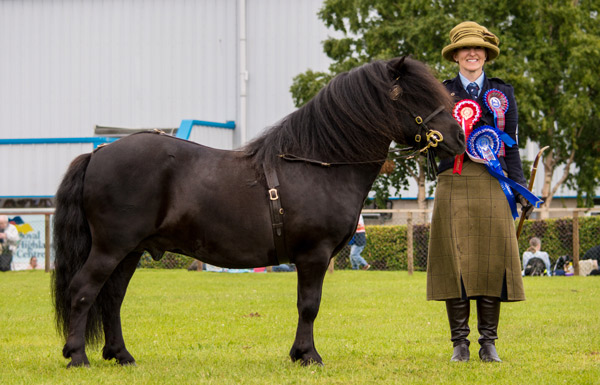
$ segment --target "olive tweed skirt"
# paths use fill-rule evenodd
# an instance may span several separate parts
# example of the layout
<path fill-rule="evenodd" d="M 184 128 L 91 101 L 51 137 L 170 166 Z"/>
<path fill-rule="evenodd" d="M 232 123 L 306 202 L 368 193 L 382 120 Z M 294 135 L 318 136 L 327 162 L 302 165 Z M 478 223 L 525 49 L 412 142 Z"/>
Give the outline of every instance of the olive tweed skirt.
<path fill-rule="evenodd" d="M 506 198 L 497 179 L 491 176 L 484 165 L 468 161 L 463 164 L 462 175 L 454 174 L 450 168 L 439 175 L 434 204 L 430 235 L 427 274 L 427 300 L 440 300 L 486 296 L 497 297 L 504 301 L 519 301 L 525 299 L 521 272 L 521 268 L 514 221 Z"/>

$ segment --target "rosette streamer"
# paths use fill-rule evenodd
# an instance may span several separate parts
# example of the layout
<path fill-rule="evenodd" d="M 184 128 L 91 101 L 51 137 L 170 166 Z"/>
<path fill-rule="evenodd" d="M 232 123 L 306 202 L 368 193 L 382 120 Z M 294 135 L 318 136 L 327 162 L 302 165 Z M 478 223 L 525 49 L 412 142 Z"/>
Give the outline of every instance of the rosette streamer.
<path fill-rule="evenodd" d="M 496 127 L 499 131 L 504 132 L 505 126 L 505 114 L 509 107 L 509 105 L 507 97 L 504 93 L 497 89 L 489 89 L 484 95 L 483 99 L 485 104 L 488 109 L 494 116 L 494 123 Z M 499 152 L 500 157 L 504 155 L 504 148 L 502 145 Z M 509 135 L 503 134 L 507 136 Z"/>
<path fill-rule="evenodd" d="M 509 204 L 514 219 L 518 218 L 518 214 L 515 197 L 510 187 L 523 196 L 537 208 L 542 201 L 532 193 L 525 187 L 504 176 L 502 168 L 497 156 L 501 145 L 501 138 L 496 128 L 489 126 L 482 126 L 473 131 L 467 141 L 467 153 L 471 160 L 480 163 L 484 163 L 491 175 L 498 179 Z M 505 142 L 510 147 L 516 143 L 511 139 L 511 143 Z"/>

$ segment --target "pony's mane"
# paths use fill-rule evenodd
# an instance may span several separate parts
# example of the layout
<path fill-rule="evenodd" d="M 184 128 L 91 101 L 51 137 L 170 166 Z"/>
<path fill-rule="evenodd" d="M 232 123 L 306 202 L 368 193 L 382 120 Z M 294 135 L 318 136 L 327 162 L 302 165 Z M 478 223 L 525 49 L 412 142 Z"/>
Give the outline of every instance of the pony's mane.
<path fill-rule="evenodd" d="M 280 154 L 288 154 L 330 162 L 355 162 L 382 159 L 382 146 L 393 140 L 402 143 L 413 143 L 406 138 L 417 128 L 409 111 L 426 116 L 442 104 L 450 110 L 452 103 L 451 97 L 443 86 L 421 62 L 408 58 L 398 58 L 385 61 L 381 60 L 366 64 L 336 76 L 308 103 L 283 119 L 241 149 L 247 156 L 254 157 L 257 165 L 264 163 L 269 164 Z"/>

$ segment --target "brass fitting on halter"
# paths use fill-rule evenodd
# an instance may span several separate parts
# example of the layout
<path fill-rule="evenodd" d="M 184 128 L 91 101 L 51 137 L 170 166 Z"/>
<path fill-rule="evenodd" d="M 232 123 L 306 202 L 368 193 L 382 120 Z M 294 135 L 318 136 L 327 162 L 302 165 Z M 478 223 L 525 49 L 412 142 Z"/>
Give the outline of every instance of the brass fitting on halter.
<path fill-rule="evenodd" d="M 443 136 L 440 131 L 434 130 L 429 130 L 426 134 L 427 145 L 419 151 L 422 152 L 427 151 L 429 147 L 433 147 L 433 148 L 437 147 L 439 143 L 443 141 Z M 419 136 L 419 140 L 416 141 L 420 143 L 420 135 L 416 135 Z"/>
<path fill-rule="evenodd" d="M 420 153 L 427 153 L 428 149 L 432 147 L 434 148 L 438 146 L 439 142 L 443 142 L 443 135 L 439 131 L 430 129 L 426 124 L 435 117 L 439 113 L 444 110 L 444 106 L 440 106 L 428 116 L 424 119 L 419 115 L 414 114 L 413 112 L 409 110 L 413 116 L 418 127 L 425 132 L 426 141 L 426 145 L 422 148 L 417 151 Z M 419 130 L 415 135 L 415 142 L 420 145 L 422 137 Z"/>

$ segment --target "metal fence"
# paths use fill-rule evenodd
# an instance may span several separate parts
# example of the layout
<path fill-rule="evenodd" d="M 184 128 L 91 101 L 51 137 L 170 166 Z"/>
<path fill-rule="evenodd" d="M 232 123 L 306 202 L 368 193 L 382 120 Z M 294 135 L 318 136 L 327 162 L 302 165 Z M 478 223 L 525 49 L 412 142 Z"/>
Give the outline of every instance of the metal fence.
<path fill-rule="evenodd" d="M 581 208 L 563 209 L 554 208 L 546 211 L 553 218 L 530 220 L 525 221 L 519 241 L 519 250 L 521 257 L 529 246 L 529 240 L 534 236 L 540 239 L 542 244 L 542 250 L 548 253 L 553 266 L 562 258 L 571 263 L 575 275 L 579 275 L 579 261 L 593 259 L 600 260 L 600 208 L 585 209 Z M 389 242 L 404 242 L 405 250 L 406 270 L 410 273 L 415 270 L 420 271 L 426 271 L 431 210 L 388 210 L 363 210 L 367 227 L 367 234 L 372 233 L 376 232 L 376 226 L 390 226 L 396 229 L 399 238 L 391 238 Z M 390 270 L 388 262 L 377 257 L 377 247 L 371 237 L 367 236 L 367 245 L 361 255 L 371 264 L 371 269 Z M 349 257 L 350 247 L 346 246 L 336 257 L 334 263 L 334 269 L 350 269 Z"/>
<path fill-rule="evenodd" d="M 388 209 L 384 210 L 363 210 L 367 229 L 367 244 L 362 254 L 373 270 L 405 270 L 409 272 L 426 270 L 431 210 L 407 210 Z M 561 257 L 565 256 L 571 261 L 575 275 L 579 274 L 579 261 L 589 259 L 600 259 L 600 208 L 593 209 L 549 209 L 550 214 L 559 217 L 542 220 L 526 220 L 519 243 L 520 255 L 527 249 L 529 240 L 534 235 L 542 240 L 542 250 L 548 252 L 553 265 Z M 23 260 L 37 255 L 39 267 L 49 271 L 54 266 L 51 248 L 51 222 L 54 208 L 31 208 L 29 209 L 0 209 L 0 214 L 11 216 L 21 216 L 27 222 L 29 218 L 36 218 L 35 234 L 25 234 L 18 250 Z M 192 258 L 167 252 L 160 261 L 155 261 L 145 253 L 140 262 L 140 268 L 186 268 L 202 270 L 204 265 L 195 266 Z M 351 268 L 349 258 L 350 246 L 345 246 L 333 260 L 330 270 Z"/>

